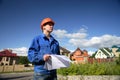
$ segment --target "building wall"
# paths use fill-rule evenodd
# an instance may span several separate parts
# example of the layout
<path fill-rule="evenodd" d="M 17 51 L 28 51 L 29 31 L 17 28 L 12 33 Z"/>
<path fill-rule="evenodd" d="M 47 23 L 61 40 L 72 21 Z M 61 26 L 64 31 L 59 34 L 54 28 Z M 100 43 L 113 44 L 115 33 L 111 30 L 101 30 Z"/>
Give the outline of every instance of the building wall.
<path fill-rule="evenodd" d="M 76 63 L 87 63 L 88 61 L 89 56 L 87 51 L 85 50 L 83 50 L 83 51 L 78 48 L 71 54 L 70 59 L 71 57 L 71 61 L 72 60 Z"/>
<path fill-rule="evenodd" d="M 115 57 L 119 57 L 120 53 L 120 52 L 115 52 L 119 49 L 117 48 L 112 48 L 112 51 L 115 56 Z"/>
<path fill-rule="evenodd" d="M 107 58 L 107 56 L 100 50 L 99 49 L 95 56 L 95 58 Z"/>
<path fill-rule="evenodd" d="M 0 65 L 9 65 L 18 64 L 18 57 L 0 57 Z"/>

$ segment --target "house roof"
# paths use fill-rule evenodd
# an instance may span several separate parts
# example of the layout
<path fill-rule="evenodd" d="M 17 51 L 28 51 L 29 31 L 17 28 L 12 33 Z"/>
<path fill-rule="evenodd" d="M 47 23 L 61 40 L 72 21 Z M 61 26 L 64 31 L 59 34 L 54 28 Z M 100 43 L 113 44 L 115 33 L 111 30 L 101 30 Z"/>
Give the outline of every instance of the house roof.
<path fill-rule="evenodd" d="M 100 50 L 108 57 L 110 57 L 109 53 L 112 54 L 110 49 L 108 48 L 102 48 L 98 49 Z M 95 53 L 95 55 L 96 55 L 96 54 Z"/>
<path fill-rule="evenodd" d="M 64 51 L 62 52 L 65 53 L 70 53 L 70 51 L 65 48 L 64 48 L 60 46 L 60 50 Z"/>
<path fill-rule="evenodd" d="M 101 49 L 100 49 L 105 55 L 109 57 L 109 55 L 103 48 Z"/>
<path fill-rule="evenodd" d="M 89 56 L 87 50 L 83 50 L 83 51 L 79 48 L 77 48 L 72 54 L 71 52 L 71 56 L 75 54 L 76 52 L 80 54 L 77 54 L 77 56 Z"/>
<path fill-rule="evenodd" d="M 120 52 L 120 47 L 119 47 L 115 45 L 111 47 L 113 48 L 117 48 L 117 51 L 115 52 Z"/>
<path fill-rule="evenodd" d="M 105 49 L 109 52 L 111 53 L 113 51 L 108 48 L 103 48 Z"/>
<path fill-rule="evenodd" d="M 118 48 L 118 46 L 114 45 L 113 44 L 112 48 Z"/>
<path fill-rule="evenodd" d="M 84 50 L 83 51 L 83 55 L 85 56 L 89 56 L 88 53 L 88 51 Z"/>
<path fill-rule="evenodd" d="M 17 57 L 17 54 L 16 53 L 12 53 L 12 50 L 4 49 L 6 50 L 0 51 L 0 57 Z"/>
<path fill-rule="evenodd" d="M 81 48 L 78 48 L 73 52 L 70 54 L 72 55 L 77 52 L 81 53 L 83 52 L 79 49 Z M 80 53 L 79 55 L 81 55 Z"/>

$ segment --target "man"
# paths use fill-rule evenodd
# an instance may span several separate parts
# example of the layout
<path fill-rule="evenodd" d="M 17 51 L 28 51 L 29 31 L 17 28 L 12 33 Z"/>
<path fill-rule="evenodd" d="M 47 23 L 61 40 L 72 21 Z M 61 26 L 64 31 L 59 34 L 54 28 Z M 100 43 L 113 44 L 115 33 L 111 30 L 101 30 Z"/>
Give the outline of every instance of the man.
<path fill-rule="evenodd" d="M 51 34 L 52 30 L 53 32 L 53 27 L 55 23 L 51 18 L 46 18 L 42 20 L 40 25 L 42 32 L 42 34 L 34 38 L 29 48 L 28 53 L 28 57 L 29 61 L 33 63 L 34 65 L 34 80 L 57 80 L 57 75 L 56 70 L 48 70 L 44 69 L 45 60 L 46 62 L 50 57 L 51 54 L 58 54 L 58 55 L 60 54 L 59 45 L 58 41 L 54 39 L 52 35 Z"/>

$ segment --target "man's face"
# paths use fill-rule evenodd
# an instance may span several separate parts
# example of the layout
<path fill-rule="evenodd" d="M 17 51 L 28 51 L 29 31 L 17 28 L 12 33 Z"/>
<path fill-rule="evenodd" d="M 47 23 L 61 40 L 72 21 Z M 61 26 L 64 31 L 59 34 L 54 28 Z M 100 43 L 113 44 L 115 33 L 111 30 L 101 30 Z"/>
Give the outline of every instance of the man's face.
<path fill-rule="evenodd" d="M 52 23 L 48 23 L 43 26 L 43 30 L 46 30 L 48 32 L 52 32 L 53 30 L 53 24 Z"/>

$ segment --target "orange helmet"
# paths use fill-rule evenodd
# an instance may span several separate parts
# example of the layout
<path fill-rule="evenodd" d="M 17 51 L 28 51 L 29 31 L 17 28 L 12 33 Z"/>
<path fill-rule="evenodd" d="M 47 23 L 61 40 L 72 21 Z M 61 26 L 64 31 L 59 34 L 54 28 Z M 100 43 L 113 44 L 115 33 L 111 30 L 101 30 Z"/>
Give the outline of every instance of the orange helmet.
<path fill-rule="evenodd" d="M 43 31 L 43 25 L 50 22 L 51 23 L 54 25 L 56 23 L 50 18 L 44 18 L 41 22 L 40 26 Z"/>

